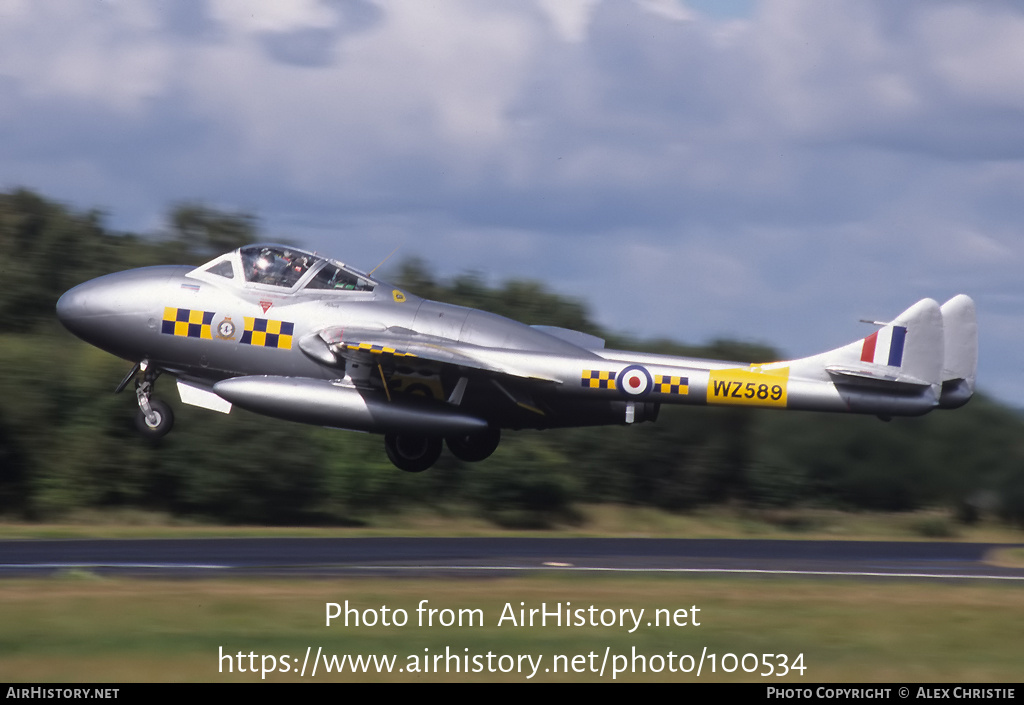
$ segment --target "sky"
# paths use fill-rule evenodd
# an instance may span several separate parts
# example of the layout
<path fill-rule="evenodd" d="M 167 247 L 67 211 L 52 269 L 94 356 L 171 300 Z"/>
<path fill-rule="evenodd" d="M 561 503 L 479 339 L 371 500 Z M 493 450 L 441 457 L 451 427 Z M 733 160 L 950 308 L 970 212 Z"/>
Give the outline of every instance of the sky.
<path fill-rule="evenodd" d="M 979 388 L 1010 404 L 1024 408 L 1024 3 L 937 0 L 429 0 L 0 0 L 0 190 L 27 187 L 77 208 L 102 210 L 117 230 L 160 233 L 171 205 L 187 201 L 257 215 L 265 239 L 293 241 L 369 271 L 398 246 L 395 260 L 420 256 L 442 277 L 473 271 L 495 286 L 511 278 L 541 279 L 554 291 L 586 302 L 594 318 L 609 331 L 699 344 L 722 336 L 769 344 L 791 359 L 844 345 L 873 331 L 858 319 L 890 320 L 918 299 L 970 294 L 977 302 L 980 332 Z"/>

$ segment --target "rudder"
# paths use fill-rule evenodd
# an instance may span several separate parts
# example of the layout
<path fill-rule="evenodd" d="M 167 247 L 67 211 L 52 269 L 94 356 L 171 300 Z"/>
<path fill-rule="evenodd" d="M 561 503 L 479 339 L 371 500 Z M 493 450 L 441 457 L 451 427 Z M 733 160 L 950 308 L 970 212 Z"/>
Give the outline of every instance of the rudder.
<path fill-rule="evenodd" d="M 942 390 L 939 404 L 941 408 L 957 408 L 967 403 L 972 396 L 975 388 L 978 352 L 978 334 L 975 304 L 969 296 L 962 294 L 954 297 L 941 306 L 944 332 L 944 357 L 942 373 Z"/>
<path fill-rule="evenodd" d="M 907 383 L 933 386 L 937 397 L 942 378 L 942 370 L 945 357 L 945 343 L 943 319 L 940 306 L 935 300 L 929 298 L 919 301 L 877 332 L 880 337 L 891 329 L 895 338 L 899 329 L 905 330 L 904 348 L 901 364 L 897 365 L 896 380 Z M 892 366 L 891 358 L 888 365 Z"/>

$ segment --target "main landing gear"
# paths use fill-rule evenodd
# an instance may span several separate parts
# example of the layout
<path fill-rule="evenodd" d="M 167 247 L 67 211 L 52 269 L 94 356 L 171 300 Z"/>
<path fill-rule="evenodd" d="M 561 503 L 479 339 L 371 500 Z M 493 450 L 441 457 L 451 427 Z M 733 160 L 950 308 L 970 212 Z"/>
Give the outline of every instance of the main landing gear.
<path fill-rule="evenodd" d="M 404 471 L 415 473 L 425 471 L 434 464 L 440 455 L 442 447 L 441 439 L 437 437 L 399 434 L 390 433 L 385 435 L 385 449 L 389 458 L 395 466 Z"/>
<path fill-rule="evenodd" d="M 390 433 L 385 435 L 385 447 L 388 457 L 396 467 L 407 472 L 422 472 L 431 467 L 439 458 L 442 447 L 442 439 L 434 436 L 407 435 Z M 450 436 L 444 439 L 449 449 L 458 459 L 469 462 L 477 462 L 485 459 L 493 453 L 500 441 L 500 428 L 489 428 L 483 432 L 458 436 Z"/>
<path fill-rule="evenodd" d="M 469 462 L 477 462 L 488 458 L 496 449 L 500 441 L 501 434 L 499 428 L 492 427 L 478 433 L 456 436 L 450 436 L 445 439 L 448 447 L 452 454 L 458 459 Z"/>
<path fill-rule="evenodd" d="M 145 437 L 151 440 L 156 440 L 166 435 L 173 428 L 174 418 L 171 409 L 166 403 L 160 400 L 151 398 L 152 389 L 161 370 L 149 368 L 148 361 L 142 361 L 134 366 L 132 370 L 116 388 L 115 393 L 122 391 L 132 379 L 137 377 L 139 370 L 143 373 L 141 379 L 136 379 L 136 393 L 139 409 L 135 418 L 136 429 Z"/>

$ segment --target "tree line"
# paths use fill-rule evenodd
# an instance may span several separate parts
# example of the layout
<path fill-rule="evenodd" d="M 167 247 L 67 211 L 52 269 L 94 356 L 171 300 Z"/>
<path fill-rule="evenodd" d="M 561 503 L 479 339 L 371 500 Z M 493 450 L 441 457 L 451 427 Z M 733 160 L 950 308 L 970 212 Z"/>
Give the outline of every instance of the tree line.
<path fill-rule="evenodd" d="M 357 521 L 367 513 L 422 507 L 466 507 L 504 526 L 539 526 L 572 518 L 579 503 L 621 503 L 680 511 L 724 503 L 753 507 L 825 507 L 900 511 L 932 506 L 951 507 L 966 522 L 986 513 L 1024 526 L 1024 423 L 1019 414 L 980 394 L 963 410 L 883 423 L 876 418 L 748 409 L 663 406 L 657 423 L 625 427 L 509 432 L 490 460 L 468 465 L 446 455 L 427 473 L 411 476 L 390 466 L 378 436 L 309 427 L 235 411 L 226 416 L 181 405 L 165 391 L 178 419 L 176 430 L 154 447 L 133 430 L 134 395 L 111 393 L 130 365 L 77 340 L 56 322 L 55 302 L 66 289 L 101 274 L 152 264 L 198 264 L 234 247 L 262 240 L 255 217 L 188 204 L 172 207 L 165 232 L 138 234 L 110 231 L 99 211 L 77 211 L 26 189 L 0 193 L 0 274 L 0 514 L 31 520 L 55 519 L 82 509 L 137 508 L 219 522 L 334 524 Z M 492 311 L 527 323 L 563 326 L 607 338 L 613 347 L 745 361 L 778 358 L 774 350 L 721 339 L 706 345 L 631 340 L 596 326 L 583 303 L 561 295 L 534 281 L 514 280 L 493 286 L 471 273 L 439 281 L 422 260 L 407 260 L 386 278 L 420 296 Z"/>

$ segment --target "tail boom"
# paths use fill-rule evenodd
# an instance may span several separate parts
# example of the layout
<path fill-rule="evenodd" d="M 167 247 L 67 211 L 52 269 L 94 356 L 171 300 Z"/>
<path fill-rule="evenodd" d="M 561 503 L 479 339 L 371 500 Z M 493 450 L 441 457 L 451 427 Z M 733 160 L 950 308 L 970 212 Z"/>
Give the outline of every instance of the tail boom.
<path fill-rule="evenodd" d="M 955 408 L 966 403 L 974 392 L 977 355 L 977 330 L 973 300 L 961 294 L 941 306 L 933 299 L 923 299 L 869 335 L 840 348 L 797 360 L 748 365 L 609 350 L 594 351 L 605 359 L 644 368 L 651 384 L 648 400 L 659 403 L 724 405 L 872 414 L 882 417 L 923 415 L 936 408 Z M 609 394 L 615 387 L 615 371 L 609 373 Z M 664 380 L 684 381 L 681 385 L 660 384 Z M 593 387 L 595 382 L 585 380 L 583 385 Z"/>
<path fill-rule="evenodd" d="M 968 402 L 974 390 L 977 356 L 977 328 L 973 301 L 967 295 L 959 295 L 941 306 L 932 299 L 923 299 L 867 337 L 843 347 L 807 358 L 778 364 L 787 366 L 791 372 L 788 408 L 876 414 L 883 417 L 923 415 L 935 408 L 955 408 Z"/>

